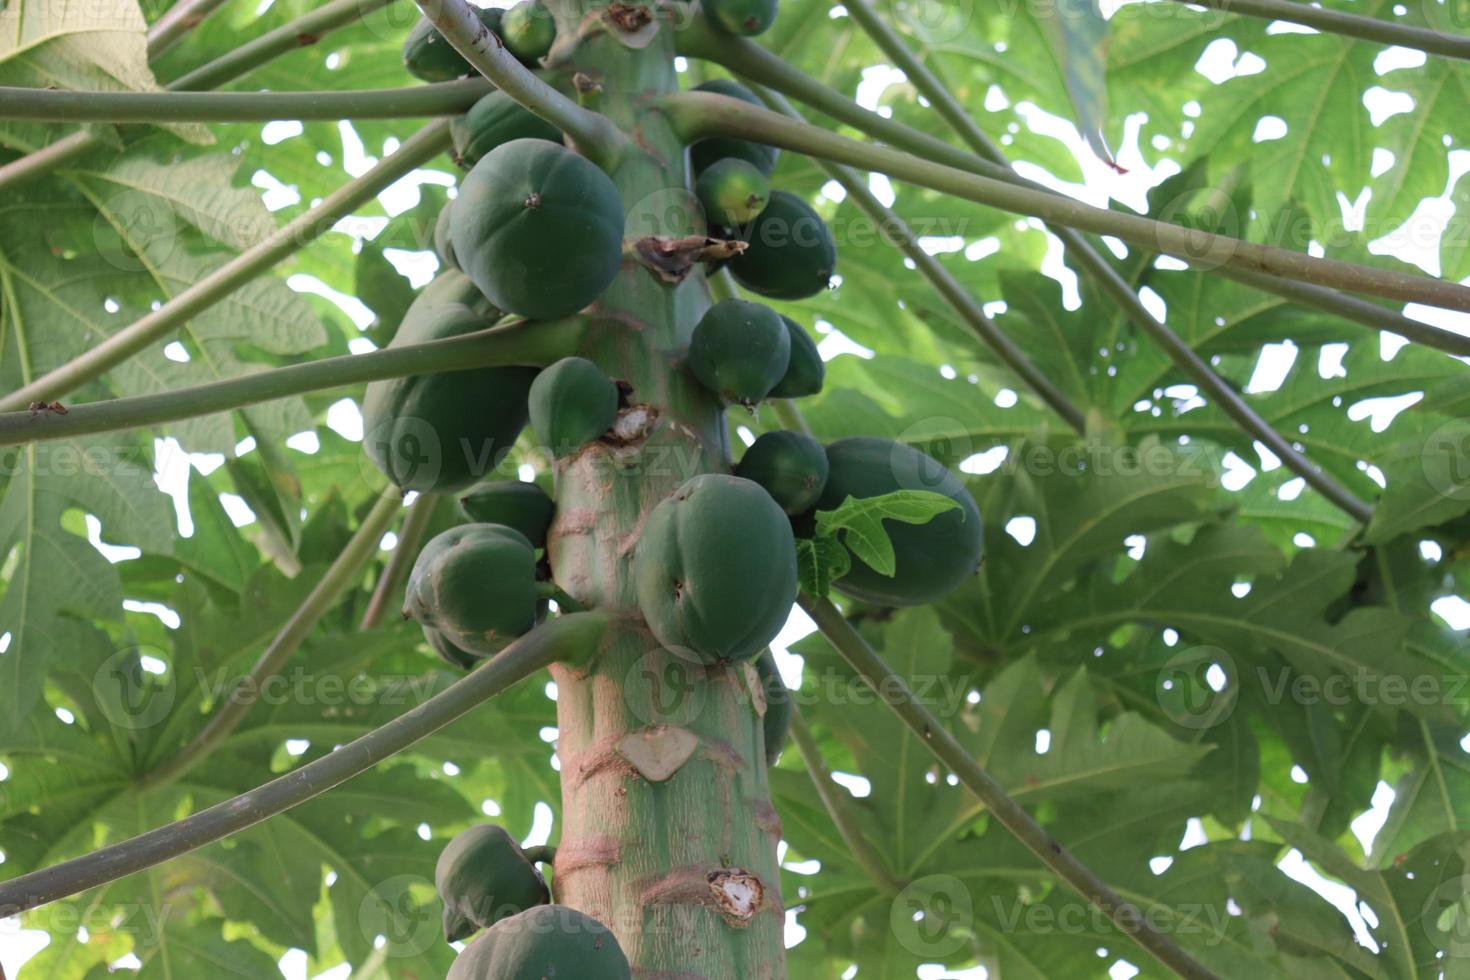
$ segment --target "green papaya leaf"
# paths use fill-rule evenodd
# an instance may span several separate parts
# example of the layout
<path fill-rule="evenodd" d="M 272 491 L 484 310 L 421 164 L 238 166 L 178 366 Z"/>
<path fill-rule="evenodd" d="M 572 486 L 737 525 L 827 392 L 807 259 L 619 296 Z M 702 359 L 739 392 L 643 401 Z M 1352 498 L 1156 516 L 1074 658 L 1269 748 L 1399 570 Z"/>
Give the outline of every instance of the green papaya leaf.
<path fill-rule="evenodd" d="M 896 572 L 896 558 L 891 542 L 883 525 L 885 518 L 912 524 L 924 524 L 940 514 L 958 507 L 957 503 L 944 495 L 930 491 L 900 490 L 878 496 L 859 499 L 850 496 L 834 511 L 818 511 L 816 516 L 818 537 L 836 538 L 840 533 L 843 541 L 853 554 L 880 573 L 891 577 Z"/>

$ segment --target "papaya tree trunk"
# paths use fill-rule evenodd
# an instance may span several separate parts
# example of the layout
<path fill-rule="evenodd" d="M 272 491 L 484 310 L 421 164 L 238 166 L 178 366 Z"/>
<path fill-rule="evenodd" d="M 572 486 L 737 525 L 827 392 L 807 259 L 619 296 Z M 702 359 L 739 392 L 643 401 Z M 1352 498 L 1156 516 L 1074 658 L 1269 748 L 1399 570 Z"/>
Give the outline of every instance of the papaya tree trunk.
<path fill-rule="evenodd" d="M 575 600 L 609 613 L 613 620 L 600 654 L 585 668 L 556 667 L 563 826 L 554 866 L 554 898 L 611 926 L 639 977 L 721 980 L 784 978 L 783 908 L 775 853 L 781 829 L 770 801 L 760 722 L 764 702 L 753 666 L 707 666 L 690 651 L 663 649 L 641 620 L 632 584 L 633 551 L 646 513 L 685 480 L 700 473 L 730 471 L 730 456 L 723 407 L 683 366 L 691 328 L 711 303 L 707 283 L 699 271 L 673 286 L 629 256 L 614 284 L 598 299 L 581 353 L 630 388 L 613 439 L 595 442 L 556 464 L 557 513 L 547 550 L 557 584 Z M 561 38 L 583 35 L 569 56 L 552 55 L 559 88 L 576 82 L 633 141 L 611 174 L 628 211 L 627 240 L 703 232 L 703 217 L 686 188 L 684 147 L 655 105 L 657 96 L 676 88 L 672 28 L 666 22 L 646 47 L 624 42 L 636 30 L 637 7 L 603 13 L 575 0 L 552 0 Z M 587 18 L 602 15 L 606 28 L 586 28 Z"/>

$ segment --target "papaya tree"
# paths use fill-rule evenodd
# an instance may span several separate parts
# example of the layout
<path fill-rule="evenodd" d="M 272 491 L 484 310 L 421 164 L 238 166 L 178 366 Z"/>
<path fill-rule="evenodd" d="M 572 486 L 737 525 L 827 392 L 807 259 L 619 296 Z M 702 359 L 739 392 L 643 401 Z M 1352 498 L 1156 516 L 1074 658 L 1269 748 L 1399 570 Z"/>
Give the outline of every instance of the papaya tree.
<path fill-rule="evenodd" d="M 1464 5 L 1215 0 L 1118 6 L 784 0 L 532 0 L 481 7 L 461 0 L 12 0 L 0 6 L 0 929 L 0 977 L 282 977 L 715 980 L 797 977 L 1460 977 L 1470 961 L 1469 333 Z"/>

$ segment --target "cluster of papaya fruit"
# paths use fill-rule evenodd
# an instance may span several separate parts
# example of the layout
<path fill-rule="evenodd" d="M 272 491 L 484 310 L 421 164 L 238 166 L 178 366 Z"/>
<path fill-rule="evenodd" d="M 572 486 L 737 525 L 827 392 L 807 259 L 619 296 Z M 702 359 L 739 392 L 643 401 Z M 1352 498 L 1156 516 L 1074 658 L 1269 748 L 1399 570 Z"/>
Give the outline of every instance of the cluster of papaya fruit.
<path fill-rule="evenodd" d="M 885 523 L 894 558 L 891 575 L 855 555 L 833 587 L 859 600 L 889 607 L 940 599 L 975 571 L 981 554 L 981 515 L 961 480 L 941 463 L 903 443 L 871 437 L 842 438 L 825 446 L 800 431 L 769 431 L 754 440 L 731 470 L 693 476 L 646 512 L 632 551 L 632 575 L 638 610 L 656 641 L 714 664 L 753 662 L 769 706 L 763 717 L 767 762 L 774 764 L 786 736 L 792 707 L 768 647 L 787 620 L 798 591 L 797 540 L 817 534 L 819 516 L 847 503 L 918 488 L 947 496 L 956 506 L 923 524 Z M 408 578 L 404 613 L 421 624 L 428 645 L 455 668 L 470 669 L 540 623 L 552 602 L 575 609 L 575 600 L 558 590 L 545 550 L 557 515 L 555 499 L 533 482 L 480 482 L 530 425 L 538 444 L 561 461 L 610 438 L 634 393 L 597 363 L 569 349 L 522 366 L 496 366 L 372 382 L 363 403 L 367 453 L 396 486 L 425 493 L 460 493 L 465 522 L 424 545 Z M 494 90 L 452 124 L 456 160 L 467 171 L 433 231 L 442 270 L 409 308 L 391 345 L 418 343 L 486 330 L 509 316 L 539 327 L 573 318 L 597 301 L 624 267 L 624 206 L 616 185 L 594 162 L 569 148 L 557 128 Z M 444 850 L 437 879 L 451 941 L 486 930 L 458 959 L 449 977 L 628 977 L 628 964 L 605 926 L 554 904 L 534 863 L 502 829 L 486 826 L 462 833 Z M 828 287 L 838 254 L 830 229 L 805 200 L 769 186 L 779 151 L 744 139 L 704 139 L 688 147 L 692 187 L 711 235 L 747 243 L 726 261 L 735 280 L 753 295 L 785 300 L 809 297 Z M 819 394 L 826 372 L 817 346 L 802 325 L 761 303 L 732 298 L 713 303 L 693 327 L 680 369 L 728 406 Z M 504 10 L 481 10 L 481 18 L 515 56 L 534 69 L 556 42 L 556 24 L 536 0 Z M 424 21 L 410 33 L 403 55 L 409 70 L 428 81 L 469 73 L 469 65 Z M 704 13 L 730 33 L 758 34 L 774 20 L 777 0 L 703 0 Z M 732 81 L 711 81 L 699 87 L 755 104 L 755 95 Z"/>
<path fill-rule="evenodd" d="M 448 942 L 463 941 L 481 930 L 485 931 L 456 958 L 446 980 L 530 980 L 534 978 L 573 977 L 589 980 L 631 980 L 630 964 L 611 931 L 595 919 L 569 907 L 551 904 L 550 892 L 536 864 L 551 857 L 549 849 L 525 850 L 501 827 L 484 823 L 461 832 L 442 850 L 435 872 L 435 885 L 443 903 L 443 929 Z"/>

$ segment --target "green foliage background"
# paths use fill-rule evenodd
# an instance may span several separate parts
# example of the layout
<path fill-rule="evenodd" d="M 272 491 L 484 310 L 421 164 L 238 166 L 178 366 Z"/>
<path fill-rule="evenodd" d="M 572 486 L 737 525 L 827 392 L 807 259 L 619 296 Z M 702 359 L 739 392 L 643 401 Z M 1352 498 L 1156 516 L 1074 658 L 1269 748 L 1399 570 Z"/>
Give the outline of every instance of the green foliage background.
<path fill-rule="evenodd" d="M 939 257 L 1090 418 L 1085 442 L 1047 415 L 851 205 L 821 191 L 828 179 L 813 162 L 785 153 L 775 183 L 817 201 L 839 236 L 839 288 L 781 309 L 806 324 L 827 324 L 876 355 L 836 357 L 825 394 L 803 405 L 820 437 L 873 433 L 908 440 L 967 470 L 986 521 L 988 558 L 977 580 L 932 610 L 856 612 L 865 631 L 1009 790 L 1126 896 L 1167 916 L 1165 928 L 1223 976 L 1423 978 L 1466 975 L 1466 959 L 1439 953 L 1470 871 L 1470 757 L 1466 756 L 1467 643 L 1429 605 L 1470 587 L 1467 365 L 1203 273 L 1158 266 L 1132 251 L 1117 266 L 1167 308 L 1167 322 L 1234 384 L 1245 385 L 1267 345 L 1294 342 L 1296 355 L 1280 387 L 1247 396 L 1257 410 L 1377 511 L 1363 530 L 1268 458 L 1087 283 L 1070 309 L 1059 282 L 1039 272 L 1049 241 L 1036 223 L 899 185 L 893 207 L 944 247 Z M 355 444 L 324 423 L 338 392 L 135 433 L 35 445 L 0 455 L 0 867 L 6 877 L 60 861 L 222 800 L 372 729 L 452 678 L 435 668 L 412 623 L 356 631 L 385 553 L 293 659 L 289 694 L 252 712 L 210 762 L 160 791 L 137 781 L 190 739 L 222 680 L 248 668 L 372 503 L 378 485 Z M 1083 171 L 1067 145 L 1028 126 L 1027 106 L 1073 120 L 1098 146 L 1136 144 L 1150 166 L 1172 161 L 1149 209 L 1250 237 L 1387 267 L 1404 264 L 1368 248 L 1440 195 L 1458 207 L 1438 246 L 1443 277 L 1470 276 L 1461 177 L 1470 68 L 1443 58 L 1378 74 L 1380 47 L 1161 2 L 1125 6 L 1107 21 L 1048 3 L 914 3 L 881 5 L 978 120 L 1017 159 L 1074 183 Z M 27 916 L 50 940 L 21 977 L 98 978 L 116 961 L 143 977 L 277 977 L 285 950 L 305 950 L 312 975 L 346 961 L 353 977 L 441 977 L 453 952 L 435 939 L 432 864 L 444 840 L 490 811 L 516 835 L 529 834 L 538 801 L 556 806 L 552 699 L 528 683 L 395 761 L 265 825 L 182 860 Z M 871 792 L 850 802 L 864 835 L 903 892 L 884 891 L 852 860 L 791 749 L 773 776 L 787 836 L 785 902 L 806 935 L 789 951 L 792 976 L 904 977 L 928 962 L 1005 977 L 1101 977 L 1121 957 L 1152 977 L 1158 969 L 1052 880 L 954 784 L 889 713 L 862 699 L 825 641 L 804 639 L 801 705 L 832 768 L 866 778 Z M 343 183 L 352 140 L 381 158 L 414 123 L 306 123 L 298 135 L 268 144 L 258 124 L 108 129 L 104 149 L 0 199 L 0 389 L 10 390 L 60 364 L 194 282 Z M 384 251 L 424 251 L 444 192 L 431 180 L 408 212 L 368 210 L 180 331 L 186 363 L 153 348 L 70 397 L 77 401 L 158 391 L 346 351 L 360 335 L 384 344 L 414 290 Z M 307 0 L 233 0 L 149 69 L 141 34 L 162 4 L 105 0 L 71 21 L 45 0 L 13 0 L 0 11 L 0 85 L 138 89 L 164 81 L 310 9 Z M 344 89 L 408 85 L 398 46 L 417 9 L 405 0 L 250 74 L 234 89 Z M 763 44 L 848 95 L 884 57 L 839 9 L 818 0 L 788 0 Z M 151 682 L 166 711 L 154 725 L 119 724 L 99 681 L 137 651 L 164 665 Z M 1344 915 L 1276 866 L 1293 848 L 1362 902 L 1361 945 Z M 1470 2 L 1327 5 L 1457 32 L 1470 25 Z M 178 447 L 198 455 L 188 478 L 189 537 L 150 474 Z M 1226 40 L 1264 66 L 1215 85 L 1195 68 L 1206 48 Z M 901 82 L 883 88 L 879 103 L 898 120 L 947 138 L 942 122 Z M 1 123 L 0 164 L 59 137 L 66 127 Z M 377 320 L 361 331 L 334 302 L 286 286 L 298 274 L 364 302 Z M 1362 400 L 1423 393 L 1381 431 L 1348 411 Z M 1396 793 L 1370 849 L 1351 830 L 1382 780 Z M 1377 87 L 1412 97 L 1409 111 L 1373 121 L 1363 93 Z M 262 169 L 298 194 L 298 202 L 268 212 L 252 179 Z M 87 514 L 106 543 L 138 550 L 113 562 L 88 543 Z M 219 495 L 242 497 L 257 519 L 237 529 Z M 1222 486 L 1227 457 L 1256 471 L 1244 488 Z M 955 912 L 943 923 L 910 919 L 938 896 Z M 1262 117 L 1284 120 L 1286 136 L 1254 142 Z M 1372 192 L 1359 225 L 1344 222 L 1342 204 Z M 1393 702 L 1392 677 L 1430 693 Z M 287 436 L 310 431 L 316 451 L 286 448 Z M 1209 664 L 1229 678 L 1224 692 L 1205 689 Z M 1006 533 L 1017 517 L 1034 522 L 1034 537 Z"/>

